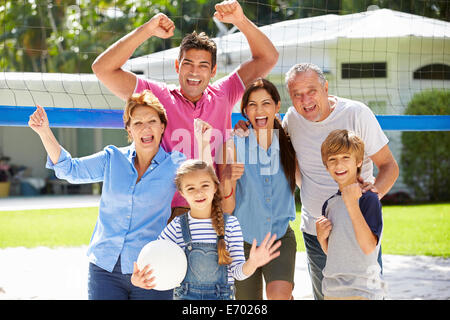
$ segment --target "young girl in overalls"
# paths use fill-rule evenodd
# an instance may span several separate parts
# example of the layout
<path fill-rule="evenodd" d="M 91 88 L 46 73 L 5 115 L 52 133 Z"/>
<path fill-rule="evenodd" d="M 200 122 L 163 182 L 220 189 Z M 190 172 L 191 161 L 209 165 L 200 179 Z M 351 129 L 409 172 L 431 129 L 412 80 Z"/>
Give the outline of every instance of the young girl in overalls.
<path fill-rule="evenodd" d="M 212 167 L 202 160 L 187 160 L 178 168 L 175 180 L 176 186 L 181 195 L 185 198 L 190 207 L 190 211 L 173 219 L 162 232 L 158 238 L 171 240 L 185 250 L 188 266 L 185 278 L 179 287 L 174 289 L 174 299 L 181 300 L 229 300 L 234 299 L 234 279 L 242 280 L 252 275 L 255 270 L 278 256 L 277 250 L 281 243 L 275 242 L 276 236 L 268 234 L 258 248 L 254 240 L 248 260 L 245 260 L 243 245 L 243 238 L 240 226 L 236 217 L 223 213 L 221 206 L 222 198 L 219 186 L 219 181 Z M 136 263 L 131 282 L 136 286 L 147 289 L 152 289 L 158 280 L 151 277 L 151 266 L 147 266 L 142 270 L 138 270 Z"/>

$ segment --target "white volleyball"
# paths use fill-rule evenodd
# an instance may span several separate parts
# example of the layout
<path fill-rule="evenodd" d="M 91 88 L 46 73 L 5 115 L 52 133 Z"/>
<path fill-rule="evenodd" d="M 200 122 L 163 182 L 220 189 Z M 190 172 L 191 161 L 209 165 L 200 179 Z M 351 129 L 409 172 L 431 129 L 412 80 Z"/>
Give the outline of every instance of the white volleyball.
<path fill-rule="evenodd" d="M 163 291 L 172 289 L 180 285 L 184 278 L 187 270 L 187 262 L 185 252 L 175 243 L 169 240 L 155 240 L 144 246 L 140 252 L 137 261 L 138 269 L 142 270 L 148 263 L 153 271 L 151 277 L 155 277 L 156 290 Z"/>

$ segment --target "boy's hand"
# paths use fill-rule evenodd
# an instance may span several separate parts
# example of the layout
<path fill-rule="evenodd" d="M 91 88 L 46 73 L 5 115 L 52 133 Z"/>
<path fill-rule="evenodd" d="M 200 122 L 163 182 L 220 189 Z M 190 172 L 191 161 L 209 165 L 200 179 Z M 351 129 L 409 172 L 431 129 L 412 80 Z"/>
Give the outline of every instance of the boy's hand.
<path fill-rule="evenodd" d="M 155 36 L 164 39 L 172 37 L 174 34 L 175 25 L 173 21 L 164 14 L 162 13 L 158 13 L 150 19 L 147 23 L 147 25 L 149 29 L 152 36 Z"/>
<path fill-rule="evenodd" d="M 342 198 L 345 204 L 358 204 L 358 199 L 362 196 L 362 192 L 359 184 L 358 183 L 354 183 L 352 184 L 347 186 L 343 188 L 341 192 L 342 196 Z"/>
<path fill-rule="evenodd" d="M 330 220 L 323 216 L 320 216 L 316 221 L 316 230 L 318 241 L 323 241 L 327 239 L 332 229 L 332 224 Z"/>
<path fill-rule="evenodd" d="M 245 18 L 242 8 L 239 3 L 235 0 L 226 0 L 228 1 L 223 1 L 215 5 L 215 11 L 214 16 L 220 21 L 226 23 L 230 23 L 235 25 L 241 21 Z"/>
<path fill-rule="evenodd" d="M 146 265 L 142 271 L 139 270 L 136 262 L 134 262 L 133 271 L 133 273 L 131 277 L 131 281 L 133 285 L 144 289 L 150 290 L 156 287 L 156 283 L 154 282 L 155 278 L 156 277 L 150 277 L 153 271 L 154 270 L 150 270 L 150 265 Z"/>
<path fill-rule="evenodd" d="M 44 132 L 49 129 L 49 123 L 47 115 L 43 107 L 38 105 L 36 105 L 36 111 L 29 117 L 29 121 L 28 124 L 30 128 L 34 130 L 37 134 L 40 134 Z"/>

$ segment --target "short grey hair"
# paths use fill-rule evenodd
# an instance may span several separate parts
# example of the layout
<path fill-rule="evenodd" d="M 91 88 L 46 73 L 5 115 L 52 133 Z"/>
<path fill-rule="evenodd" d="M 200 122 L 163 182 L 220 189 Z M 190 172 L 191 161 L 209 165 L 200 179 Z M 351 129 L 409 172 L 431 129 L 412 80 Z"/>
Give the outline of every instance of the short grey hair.
<path fill-rule="evenodd" d="M 285 76 L 285 84 L 287 89 L 288 89 L 288 85 L 291 80 L 297 76 L 297 74 L 309 71 L 309 70 L 313 71 L 318 75 L 320 83 L 321 83 L 323 87 L 327 81 L 323 72 L 318 66 L 312 63 L 299 63 L 290 68 L 287 72 Z"/>

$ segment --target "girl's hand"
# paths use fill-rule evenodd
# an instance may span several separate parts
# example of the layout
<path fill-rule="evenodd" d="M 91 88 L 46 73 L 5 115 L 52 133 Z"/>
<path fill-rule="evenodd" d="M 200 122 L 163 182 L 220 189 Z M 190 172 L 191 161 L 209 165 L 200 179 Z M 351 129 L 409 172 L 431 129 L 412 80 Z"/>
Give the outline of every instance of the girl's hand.
<path fill-rule="evenodd" d="M 47 115 L 43 107 L 38 105 L 36 105 L 36 111 L 29 117 L 29 121 L 28 123 L 29 127 L 35 131 L 39 135 L 49 130 L 49 123 Z"/>
<path fill-rule="evenodd" d="M 156 277 L 150 277 L 153 272 L 154 271 L 150 269 L 150 265 L 146 265 L 142 271 L 139 270 L 136 262 L 134 262 L 133 273 L 131 277 L 131 281 L 133 285 L 144 289 L 150 290 L 156 287 L 156 283 L 154 282 L 155 278 Z"/>
<path fill-rule="evenodd" d="M 268 263 L 272 260 L 276 258 L 280 255 L 280 251 L 276 251 L 281 245 L 281 240 L 274 243 L 276 239 L 276 234 L 270 237 L 271 233 L 269 232 L 264 239 L 259 247 L 257 247 L 257 243 L 256 239 L 253 240 L 252 247 L 250 251 L 248 262 L 255 269 L 264 265 Z"/>
<path fill-rule="evenodd" d="M 210 142 L 212 133 L 212 126 L 206 122 L 198 118 L 197 118 L 195 119 L 194 120 L 194 133 L 197 141 L 202 141 L 208 143 Z"/>

